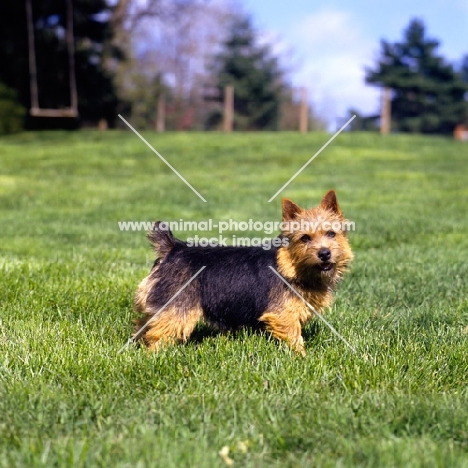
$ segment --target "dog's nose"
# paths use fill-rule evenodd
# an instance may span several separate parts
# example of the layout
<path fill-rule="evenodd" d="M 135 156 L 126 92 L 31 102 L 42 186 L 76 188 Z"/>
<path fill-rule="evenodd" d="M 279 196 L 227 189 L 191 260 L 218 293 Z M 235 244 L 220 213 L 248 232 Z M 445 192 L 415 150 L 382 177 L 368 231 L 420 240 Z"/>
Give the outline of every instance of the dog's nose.
<path fill-rule="evenodd" d="M 322 262 L 327 262 L 329 261 L 331 257 L 331 253 L 330 249 L 326 248 L 320 248 L 317 254 L 320 260 L 324 261 Z"/>

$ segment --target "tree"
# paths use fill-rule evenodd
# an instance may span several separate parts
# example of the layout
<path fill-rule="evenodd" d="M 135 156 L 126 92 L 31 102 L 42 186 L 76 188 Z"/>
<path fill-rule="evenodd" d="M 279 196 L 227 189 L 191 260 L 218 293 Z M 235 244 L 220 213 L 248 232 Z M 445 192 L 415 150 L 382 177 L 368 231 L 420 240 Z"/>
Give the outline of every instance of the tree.
<path fill-rule="evenodd" d="M 378 62 L 374 69 L 366 69 L 366 83 L 391 88 L 393 92 L 392 103 L 392 128 L 398 131 L 409 132 L 436 133 L 451 133 L 456 125 L 468 119 L 468 104 L 464 97 L 468 87 L 460 73 L 456 72 L 453 66 L 437 55 L 438 41 L 427 37 L 424 24 L 421 20 L 413 19 L 404 33 L 404 38 L 402 42 L 391 43 L 381 40 L 381 50 Z"/>
<path fill-rule="evenodd" d="M 234 16 L 231 25 L 227 39 L 223 43 L 222 51 L 214 58 L 213 71 L 215 77 L 218 99 L 222 99 L 224 87 L 228 85 L 233 85 L 235 90 L 234 109 L 234 127 L 240 130 L 246 130 L 277 129 L 281 99 L 282 83 L 282 74 L 278 64 L 278 59 L 273 56 L 268 45 L 259 45 L 258 40 L 249 18 L 244 16 Z M 216 124 L 216 117 L 211 120 L 210 125 Z"/>
<path fill-rule="evenodd" d="M 113 68 L 116 73 L 116 83 L 120 98 L 129 104 L 125 112 L 132 124 L 140 128 L 154 127 L 155 107 L 161 90 L 164 91 L 166 103 L 166 129 L 203 129 L 203 123 L 209 110 L 208 105 L 203 98 L 203 84 L 209 79 L 208 60 L 219 51 L 220 43 L 226 35 L 227 21 L 233 8 L 230 1 L 182 0 L 119 0 L 114 7 L 112 17 L 115 33 L 114 42 L 125 49 L 127 59 Z"/>
<path fill-rule="evenodd" d="M 343 124 L 351 118 L 355 115 L 355 117 L 349 125 L 348 130 L 351 131 L 378 131 L 378 124 L 377 124 L 379 117 L 378 115 L 374 115 L 366 116 L 362 115 L 357 109 L 352 108 L 348 110 L 348 116 L 343 120 Z"/>
<path fill-rule="evenodd" d="M 468 83 L 468 54 L 462 58 L 460 70 L 464 81 Z"/>
<path fill-rule="evenodd" d="M 112 29 L 109 22 L 110 10 L 105 0 L 73 0 L 73 9 L 76 77 L 78 92 L 78 104 L 80 116 L 86 121 L 94 122 L 102 118 L 115 119 L 118 101 L 114 89 L 112 77 L 103 65 L 103 58 L 105 53 L 118 57 L 118 51 L 108 46 L 112 37 Z M 57 108 L 70 106 L 70 96 L 67 49 L 65 44 L 66 16 L 66 2 L 62 0 L 32 0 L 35 46 L 38 73 L 39 103 L 42 108 Z M 20 103 L 28 109 L 31 104 L 30 100 L 27 29 L 25 1 L 0 1 L 0 78 L 7 86 L 16 90 Z"/>

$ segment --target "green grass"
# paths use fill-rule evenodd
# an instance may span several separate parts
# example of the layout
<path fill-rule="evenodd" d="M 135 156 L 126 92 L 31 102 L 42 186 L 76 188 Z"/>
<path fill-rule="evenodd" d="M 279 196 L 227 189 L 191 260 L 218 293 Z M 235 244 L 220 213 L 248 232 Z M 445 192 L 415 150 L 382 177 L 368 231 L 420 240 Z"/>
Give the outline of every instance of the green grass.
<path fill-rule="evenodd" d="M 397 135 L 382 138 L 373 134 L 341 134 L 272 204 L 266 201 L 329 139 L 327 134 L 144 134 L 209 202 L 204 203 L 131 132 L 31 133 L 0 139 L 0 467 L 226 467 L 218 451 L 228 445 L 235 467 L 408 467 L 468 467 L 468 145 L 446 139 Z M 233 219 L 280 220 L 280 196 L 288 196 L 301 205 L 313 206 L 329 188 L 336 188 L 344 213 L 357 224 L 350 238 L 356 258 L 326 317 L 357 350 L 356 356 L 321 323 L 312 322 L 305 330 L 307 358 L 299 357 L 271 338 L 246 331 L 234 336 L 220 336 L 200 327 L 191 342 L 150 355 L 131 346 L 118 355 L 131 330 L 133 292 L 150 267 L 153 258 L 143 232 L 119 232 L 117 221 Z"/>

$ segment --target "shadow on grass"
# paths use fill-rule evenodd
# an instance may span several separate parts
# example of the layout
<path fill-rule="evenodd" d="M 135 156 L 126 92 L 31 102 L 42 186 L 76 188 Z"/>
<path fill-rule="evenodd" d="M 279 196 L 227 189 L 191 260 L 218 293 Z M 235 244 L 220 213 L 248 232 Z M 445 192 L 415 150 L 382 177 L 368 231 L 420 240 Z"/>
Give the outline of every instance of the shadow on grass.
<path fill-rule="evenodd" d="M 309 322 L 303 330 L 302 334 L 305 342 L 312 342 L 315 338 L 320 332 L 320 326 L 317 320 L 311 320 L 313 321 Z"/>
<path fill-rule="evenodd" d="M 199 323 L 194 330 L 190 336 L 188 343 L 192 343 L 198 345 L 202 343 L 205 339 L 215 337 L 223 333 L 215 328 L 208 325 L 204 323 Z"/>
<path fill-rule="evenodd" d="M 216 328 L 205 323 L 199 323 L 189 338 L 188 342 L 197 345 L 201 344 L 206 339 L 222 335 L 227 337 L 231 340 L 239 339 L 239 334 L 247 332 L 249 334 L 264 335 L 268 336 L 270 335 L 261 328 L 248 328 L 232 331 L 223 331 Z M 316 321 L 312 321 L 304 328 L 302 334 L 305 342 L 312 342 L 320 331 L 320 326 Z"/>

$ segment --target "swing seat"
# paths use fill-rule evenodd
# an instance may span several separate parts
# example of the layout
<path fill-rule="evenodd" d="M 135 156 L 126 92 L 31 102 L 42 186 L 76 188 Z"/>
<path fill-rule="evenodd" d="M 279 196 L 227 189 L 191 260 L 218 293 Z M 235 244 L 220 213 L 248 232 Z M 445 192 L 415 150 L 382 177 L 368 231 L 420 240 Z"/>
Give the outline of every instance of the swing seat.
<path fill-rule="evenodd" d="M 54 117 L 69 118 L 74 118 L 78 117 L 78 113 L 75 109 L 71 108 L 55 109 L 43 109 L 35 107 L 30 109 L 30 115 L 36 117 L 49 117 L 56 118 Z"/>

